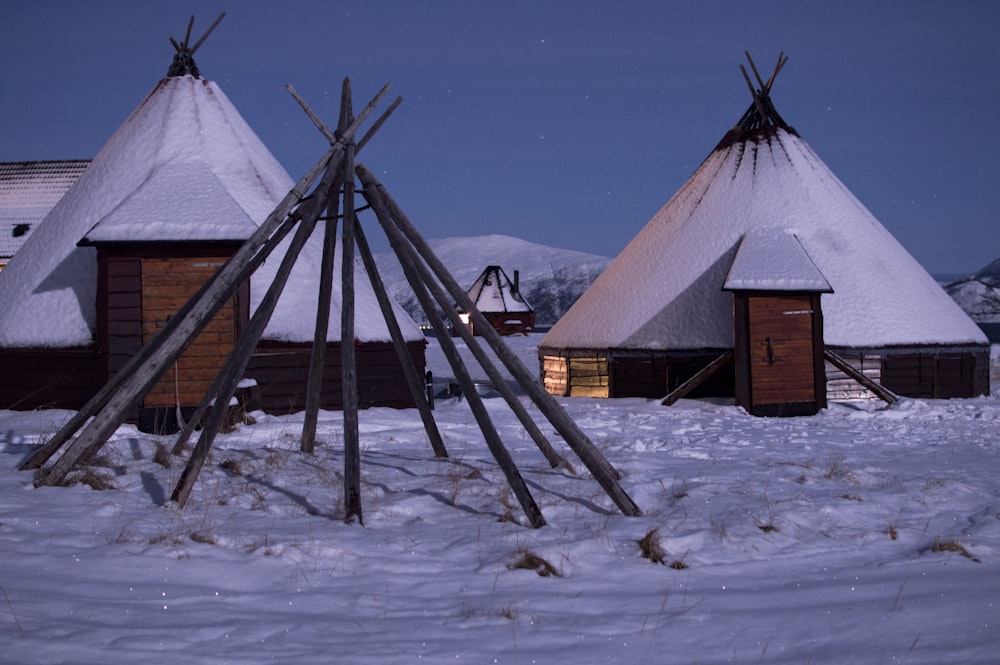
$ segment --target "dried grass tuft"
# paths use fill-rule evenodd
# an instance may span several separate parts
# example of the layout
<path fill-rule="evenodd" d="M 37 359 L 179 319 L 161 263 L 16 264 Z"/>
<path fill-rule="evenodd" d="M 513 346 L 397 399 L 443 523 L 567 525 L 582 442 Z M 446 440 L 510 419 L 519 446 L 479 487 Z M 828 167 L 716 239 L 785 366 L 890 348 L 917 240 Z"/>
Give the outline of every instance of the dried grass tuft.
<path fill-rule="evenodd" d="M 667 554 L 660 543 L 659 531 L 657 527 L 651 530 L 639 541 L 640 553 L 642 557 L 647 559 L 654 563 L 662 564 L 666 564 L 666 560 Z"/>
<path fill-rule="evenodd" d="M 157 441 L 153 457 L 153 462 L 167 469 L 171 468 L 171 456 L 170 452 L 166 446 Z"/>
<path fill-rule="evenodd" d="M 104 474 L 99 473 L 91 467 L 85 467 L 66 476 L 59 484 L 67 487 L 78 483 L 86 485 L 96 491 L 117 490 L 118 486 L 112 478 Z"/>
<path fill-rule="evenodd" d="M 946 552 L 955 553 L 969 559 L 974 562 L 980 563 L 982 561 L 969 552 L 964 546 L 957 542 L 952 540 L 945 540 L 935 539 L 930 549 L 933 552 Z"/>
<path fill-rule="evenodd" d="M 195 531 L 189 534 L 189 537 L 193 542 L 205 544 L 215 544 L 216 540 L 212 534 L 206 531 Z"/>
<path fill-rule="evenodd" d="M 562 577 L 562 574 L 550 563 L 540 556 L 529 550 L 523 548 L 518 550 L 516 557 L 512 562 L 507 565 L 509 570 L 515 570 L 522 569 L 535 571 L 539 576 L 546 577 Z"/>

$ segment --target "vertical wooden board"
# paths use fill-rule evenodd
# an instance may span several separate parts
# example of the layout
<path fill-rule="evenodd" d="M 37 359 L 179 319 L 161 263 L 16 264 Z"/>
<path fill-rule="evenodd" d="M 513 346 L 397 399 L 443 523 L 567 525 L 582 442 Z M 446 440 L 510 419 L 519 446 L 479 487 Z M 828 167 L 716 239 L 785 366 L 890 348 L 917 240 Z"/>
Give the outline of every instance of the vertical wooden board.
<path fill-rule="evenodd" d="M 236 337 L 238 312 L 235 298 L 228 306 L 223 307 L 156 385 L 148 392 L 143 407 L 193 406 L 199 404 L 232 348 Z M 166 323 L 211 277 L 225 261 L 224 257 L 142 258 L 142 342 L 147 344 Z"/>
<path fill-rule="evenodd" d="M 749 297 L 749 326 L 748 347 L 751 381 L 751 399 L 753 405 L 808 402 L 816 400 L 813 317 L 814 311 L 811 296 L 771 295 Z"/>

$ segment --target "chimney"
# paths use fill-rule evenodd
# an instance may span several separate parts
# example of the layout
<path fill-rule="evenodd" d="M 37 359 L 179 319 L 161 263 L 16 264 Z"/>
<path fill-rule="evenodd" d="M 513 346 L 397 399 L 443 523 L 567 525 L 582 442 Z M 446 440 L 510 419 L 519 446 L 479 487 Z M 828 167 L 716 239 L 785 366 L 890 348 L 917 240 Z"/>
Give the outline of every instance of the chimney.
<path fill-rule="evenodd" d="M 519 271 L 514 269 L 513 275 L 514 273 L 513 284 L 513 290 L 515 294 L 519 294 Z"/>

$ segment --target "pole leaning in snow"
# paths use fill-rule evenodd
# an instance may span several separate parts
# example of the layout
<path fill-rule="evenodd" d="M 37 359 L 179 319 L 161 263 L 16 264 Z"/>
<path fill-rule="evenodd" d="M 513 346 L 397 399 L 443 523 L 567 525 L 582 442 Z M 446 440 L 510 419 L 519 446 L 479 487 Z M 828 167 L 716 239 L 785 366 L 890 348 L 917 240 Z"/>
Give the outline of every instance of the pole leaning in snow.
<path fill-rule="evenodd" d="M 427 289 L 427 275 L 422 272 L 418 257 L 410 244 L 406 241 L 385 204 L 385 199 L 370 181 L 362 178 L 366 196 L 384 230 L 416 297 L 435 330 L 438 340 L 490 450 L 532 527 L 537 528 L 545 525 L 545 521 L 524 480 L 505 447 L 500 437 L 448 332 Z M 358 171 L 363 172 L 363 167 L 359 164 Z"/>
<path fill-rule="evenodd" d="M 445 287 L 456 303 L 471 315 L 475 326 L 482 330 L 484 338 L 496 354 L 546 417 L 588 468 L 608 495 L 626 516 L 640 516 L 642 512 L 617 482 L 618 474 L 606 459 L 555 400 L 539 385 L 537 380 L 516 356 L 505 345 L 497 332 L 489 324 L 426 243 L 384 187 L 369 170 L 360 165 L 357 169 L 363 184 L 368 188 L 369 184 L 381 197 L 388 207 L 390 215 L 407 239 Z"/>

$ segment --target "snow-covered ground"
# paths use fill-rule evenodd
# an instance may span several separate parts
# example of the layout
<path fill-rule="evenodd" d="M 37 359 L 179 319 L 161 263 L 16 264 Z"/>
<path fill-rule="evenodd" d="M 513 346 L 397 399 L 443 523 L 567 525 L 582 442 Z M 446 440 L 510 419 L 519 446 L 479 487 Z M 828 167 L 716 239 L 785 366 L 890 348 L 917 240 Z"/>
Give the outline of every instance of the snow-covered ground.
<path fill-rule="evenodd" d="M 562 399 L 569 413 L 622 473 L 622 485 L 646 515 L 624 518 L 574 457 L 575 472 L 550 468 L 499 397 L 486 402 L 549 525 L 534 531 L 508 519 L 523 519 L 463 400 L 438 400 L 435 413 L 452 458 L 433 459 L 416 412 L 373 409 L 361 413 L 364 526 L 343 524 L 340 413 L 321 413 L 320 446 L 313 457 L 297 452 L 302 418 L 254 414 L 257 422 L 221 436 L 183 511 L 166 501 L 184 465 L 176 458 L 168 468 L 154 461 L 156 446 L 173 444 L 124 425 L 102 451 L 94 472 L 117 486 L 100 492 L 85 485 L 34 488 L 31 473 L 13 471 L 39 440 L 54 432 L 68 412 L 0 412 L 0 661 L 7 663 L 635 663 L 1000 663 L 1000 399 L 993 397 L 950 401 L 903 400 L 892 408 L 835 404 L 814 418 L 756 419 L 727 404 L 688 400 L 668 409 L 646 400 Z M 530 364 L 539 335 L 509 339 Z M 449 376 L 435 340 L 428 355 L 436 377 Z M 640 553 L 643 538 L 661 548 L 656 563 Z"/>

